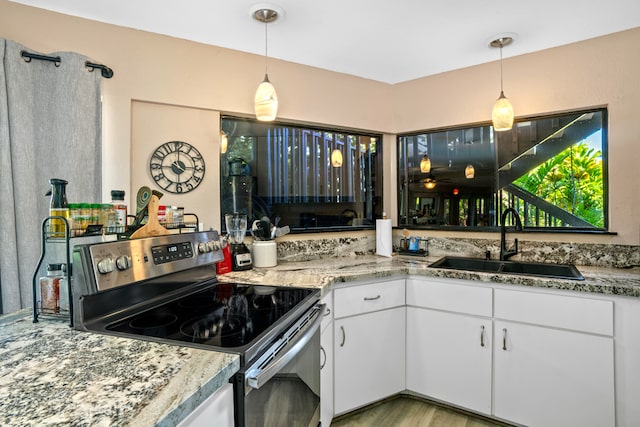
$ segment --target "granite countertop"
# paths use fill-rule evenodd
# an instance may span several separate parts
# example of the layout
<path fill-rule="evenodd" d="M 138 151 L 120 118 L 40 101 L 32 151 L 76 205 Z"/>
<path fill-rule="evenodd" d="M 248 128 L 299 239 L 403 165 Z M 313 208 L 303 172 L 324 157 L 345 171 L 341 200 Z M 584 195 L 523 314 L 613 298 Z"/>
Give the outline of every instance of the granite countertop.
<path fill-rule="evenodd" d="M 307 261 L 279 262 L 277 266 L 268 268 L 256 268 L 245 271 L 237 271 L 217 276 L 220 282 L 243 282 L 257 284 L 268 284 L 284 286 L 321 287 L 325 293 L 334 284 L 364 280 L 372 280 L 396 276 L 413 275 L 431 277 L 450 278 L 493 283 L 575 291 L 580 292 L 640 297 L 640 268 L 625 269 L 577 266 L 586 280 L 582 281 L 545 278 L 508 274 L 459 271 L 427 267 L 429 263 L 436 261 L 440 257 L 426 257 L 404 256 L 383 257 L 374 255 L 359 255 L 342 257 L 322 258 Z"/>
<path fill-rule="evenodd" d="M 68 321 L 44 318 L 35 324 L 28 309 L 0 317 L 0 426 L 62 425 L 85 426 L 174 426 L 221 386 L 240 368 L 238 355 L 77 331 L 68 326 Z"/>
<path fill-rule="evenodd" d="M 0 317 L 0 426 L 52 425 L 103 426 L 171 426 L 176 424 L 227 381 L 240 368 L 238 355 L 71 330 L 66 322 L 58 319 L 44 319 L 34 325 L 28 310 Z M 481 273 L 429 268 L 428 264 L 438 257 L 396 256 L 389 258 L 372 255 L 359 255 L 348 257 L 320 258 L 308 261 L 282 261 L 275 267 L 233 272 L 218 276 L 219 281 L 320 288 L 325 292 L 342 283 L 389 278 L 410 275 L 446 278 L 592 293 L 640 297 L 640 268 L 624 269 L 608 269 L 596 267 L 578 267 L 586 280 L 581 281 L 539 278 L 506 274 Z"/>

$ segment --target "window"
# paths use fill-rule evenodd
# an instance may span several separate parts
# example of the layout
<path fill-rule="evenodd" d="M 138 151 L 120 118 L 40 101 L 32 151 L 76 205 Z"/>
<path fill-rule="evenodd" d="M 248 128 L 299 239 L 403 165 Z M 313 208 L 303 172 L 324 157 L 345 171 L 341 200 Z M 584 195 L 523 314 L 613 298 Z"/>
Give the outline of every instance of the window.
<path fill-rule="evenodd" d="M 227 150 L 221 156 L 221 215 L 233 212 L 246 213 L 250 222 L 265 216 L 274 221 L 278 217 L 280 226 L 288 225 L 293 232 L 345 229 L 370 229 L 374 227 L 374 219 L 381 216 L 381 183 L 375 179 L 381 175 L 380 153 L 381 135 L 359 133 L 277 123 L 263 123 L 251 120 L 224 116 L 221 121 L 221 127 L 228 140 Z"/>
<path fill-rule="evenodd" d="M 603 231 L 608 228 L 606 199 L 606 109 L 593 109 L 517 120 L 511 131 L 495 132 L 489 124 L 485 125 L 436 130 L 398 136 L 399 225 L 415 228 L 484 229 L 498 227 L 500 214 L 510 206 L 518 211 L 525 227 L 540 230 Z M 428 171 L 419 165 L 426 155 L 431 165 Z"/>

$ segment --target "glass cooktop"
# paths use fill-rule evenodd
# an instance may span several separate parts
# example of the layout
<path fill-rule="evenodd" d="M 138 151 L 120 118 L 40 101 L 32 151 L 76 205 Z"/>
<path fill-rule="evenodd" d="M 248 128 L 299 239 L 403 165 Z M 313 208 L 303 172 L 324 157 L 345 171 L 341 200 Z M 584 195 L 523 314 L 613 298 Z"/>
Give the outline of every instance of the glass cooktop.
<path fill-rule="evenodd" d="M 211 287 L 174 300 L 146 311 L 135 314 L 110 324 L 105 329 L 118 333 L 154 337 L 167 341 L 178 341 L 225 348 L 241 347 L 248 344 L 262 334 L 297 305 L 318 290 L 299 288 L 277 287 L 259 285 L 218 283 Z"/>

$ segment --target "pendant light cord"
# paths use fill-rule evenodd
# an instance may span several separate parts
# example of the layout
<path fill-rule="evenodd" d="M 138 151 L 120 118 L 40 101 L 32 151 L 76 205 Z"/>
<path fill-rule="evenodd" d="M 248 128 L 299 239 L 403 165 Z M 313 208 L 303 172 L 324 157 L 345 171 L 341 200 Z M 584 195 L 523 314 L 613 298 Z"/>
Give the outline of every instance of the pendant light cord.
<path fill-rule="evenodd" d="M 502 53 L 503 46 L 501 41 L 500 48 L 500 62 L 501 74 L 500 72 L 501 80 L 500 79 L 501 86 L 501 92 L 503 92 L 503 51 Z"/>
<path fill-rule="evenodd" d="M 268 23 L 267 16 L 268 12 L 265 8 L 263 11 L 265 26 L 265 75 L 269 74 L 268 73 L 268 28 L 267 30 Z"/>

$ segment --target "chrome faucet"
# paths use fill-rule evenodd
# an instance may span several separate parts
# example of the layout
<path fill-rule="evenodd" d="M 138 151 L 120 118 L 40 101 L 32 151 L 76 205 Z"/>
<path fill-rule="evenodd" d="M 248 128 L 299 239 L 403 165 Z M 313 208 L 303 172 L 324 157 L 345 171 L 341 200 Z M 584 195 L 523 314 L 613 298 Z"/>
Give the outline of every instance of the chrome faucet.
<path fill-rule="evenodd" d="M 514 208 L 508 208 L 502 213 L 501 218 L 501 229 L 500 227 L 501 235 L 500 258 L 501 262 L 511 257 L 518 253 L 518 238 L 514 239 L 514 249 L 508 250 L 506 246 L 506 228 L 505 224 L 507 215 L 511 213 L 514 218 L 516 223 L 515 230 L 520 231 L 523 229 L 521 220 L 517 212 Z"/>

